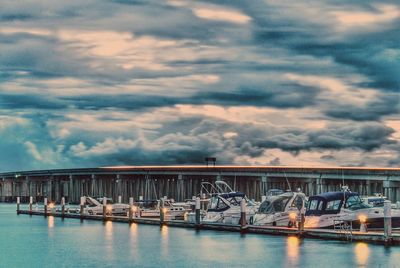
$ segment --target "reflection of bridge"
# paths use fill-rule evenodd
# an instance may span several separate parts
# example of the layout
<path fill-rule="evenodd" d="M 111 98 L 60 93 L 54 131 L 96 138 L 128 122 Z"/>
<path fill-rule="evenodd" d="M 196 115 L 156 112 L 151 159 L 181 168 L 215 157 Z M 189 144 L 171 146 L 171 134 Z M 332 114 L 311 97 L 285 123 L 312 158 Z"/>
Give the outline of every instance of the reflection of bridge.
<path fill-rule="evenodd" d="M 292 189 L 300 188 L 308 195 L 328 191 L 339 190 L 343 183 L 349 186 L 351 190 L 366 195 L 377 193 L 382 193 L 393 201 L 400 200 L 400 168 L 366 168 L 352 167 L 348 168 L 336 167 L 285 167 L 263 166 L 128 166 L 124 167 L 113 167 L 78 169 L 64 169 L 0 173 L 0 201 L 12 201 L 18 196 L 26 200 L 32 195 L 37 201 L 45 197 L 58 202 L 63 195 L 68 202 L 78 202 L 80 195 L 112 197 L 115 201 L 120 194 L 126 203 L 130 196 L 137 200 L 141 195 L 145 200 L 167 196 L 179 201 L 190 198 L 200 192 L 200 185 L 202 181 L 225 180 L 236 190 L 246 192 L 249 197 L 259 200 L 266 191 L 273 188 L 288 189 L 288 180 Z"/>

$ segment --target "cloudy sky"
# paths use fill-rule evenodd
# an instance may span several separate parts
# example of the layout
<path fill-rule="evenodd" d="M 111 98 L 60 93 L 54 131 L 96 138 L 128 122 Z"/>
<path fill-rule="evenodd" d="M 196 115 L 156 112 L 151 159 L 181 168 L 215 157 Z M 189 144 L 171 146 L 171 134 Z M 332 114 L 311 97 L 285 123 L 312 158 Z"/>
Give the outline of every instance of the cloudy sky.
<path fill-rule="evenodd" d="M 400 166 L 400 1 L 340 1 L 231 0 L 227 1 L 147 0 L 114 0 L 24 1 L 1 0 L 0 8 L 0 171 L 120 165 L 202 164 L 205 156 L 216 156 L 218 164 L 258 165 L 341 166 Z"/>

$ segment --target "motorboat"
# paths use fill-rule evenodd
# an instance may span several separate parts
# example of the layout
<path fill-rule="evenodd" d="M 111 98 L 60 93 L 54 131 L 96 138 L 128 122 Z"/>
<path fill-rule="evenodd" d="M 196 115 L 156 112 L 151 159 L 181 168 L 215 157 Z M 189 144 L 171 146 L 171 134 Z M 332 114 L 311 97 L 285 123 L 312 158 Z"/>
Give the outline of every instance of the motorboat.
<path fill-rule="evenodd" d="M 172 200 L 168 199 L 164 199 L 164 214 L 166 218 L 171 219 L 183 218 L 186 212 L 190 211 L 190 205 L 180 203 L 176 203 Z M 141 201 L 136 205 L 139 209 L 140 217 L 155 218 L 160 218 L 161 200 L 151 200 L 149 201 Z"/>
<path fill-rule="evenodd" d="M 353 228 L 359 228 L 361 223 L 365 223 L 369 229 L 384 229 L 384 212 L 383 207 L 373 207 L 372 205 L 364 203 L 363 201 L 358 193 L 345 190 L 347 191 L 328 192 L 309 197 L 305 216 L 305 228 L 334 228 L 337 226 L 349 225 Z M 392 210 L 392 227 L 396 228 L 400 227 L 400 210 Z"/>
<path fill-rule="evenodd" d="M 271 195 L 267 196 L 265 200 L 261 204 L 256 214 L 254 215 L 253 222 L 254 225 L 280 226 L 289 227 L 294 227 L 296 223 L 300 218 L 301 212 L 304 212 L 307 200 L 305 194 L 299 191 L 300 192 L 288 192 L 278 195 Z"/>
<path fill-rule="evenodd" d="M 102 215 L 103 213 L 103 204 L 101 203 L 96 199 L 92 197 L 87 196 L 83 199 L 85 199 L 83 214 L 96 215 Z M 112 204 L 110 200 L 107 200 L 106 211 L 107 215 L 122 215 L 126 216 L 129 211 L 129 204 L 117 203 Z"/>
<path fill-rule="evenodd" d="M 372 205 L 374 207 L 383 207 L 384 205 L 384 201 L 388 198 L 380 194 L 376 194 L 372 196 L 366 196 L 362 197 L 362 201 L 367 204 Z"/>
<path fill-rule="evenodd" d="M 267 192 L 266 196 L 275 196 L 280 195 L 285 193 L 283 190 L 279 189 L 271 189 Z"/>
<path fill-rule="evenodd" d="M 203 214 L 202 221 L 205 222 L 221 223 L 234 224 L 238 224 L 241 216 L 241 204 L 242 200 L 245 200 L 246 206 L 246 220 L 249 224 L 252 218 L 255 214 L 258 208 L 257 204 L 253 202 L 246 197 L 245 193 L 233 191 L 231 187 L 227 183 L 223 181 L 216 181 L 215 186 L 211 185 L 208 191 L 205 186 L 211 183 L 202 183 L 202 189 L 201 196 L 207 196 L 210 198 L 203 198 L 203 202 L 207 199 L 207 208 Z M 206 193 L 202 192 L 206 189 Z"/>

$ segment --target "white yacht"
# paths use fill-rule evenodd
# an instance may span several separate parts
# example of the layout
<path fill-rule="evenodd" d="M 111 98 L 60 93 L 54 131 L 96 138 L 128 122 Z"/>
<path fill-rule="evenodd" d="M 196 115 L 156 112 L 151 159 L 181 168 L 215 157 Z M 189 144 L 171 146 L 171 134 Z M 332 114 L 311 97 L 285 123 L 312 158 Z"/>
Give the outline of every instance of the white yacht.
<path fill-rule="evenodd" d="M 208 191 L 205 186 L 211 184 L 207 183 L 202 184 L 202 191 L 201 195 L 202 197 L 205 189 L 206 191 L 206 195 L 210 196 L 206 210 L 202 219 L 203 222 L 225 223 L 230 224 L 238 224 L 241 216 L 241 201 L 244 199 L 246 203 L 246 219 L 249 224 L 251 219 L 254 215 L 258 208 L 257 204 L 251 201 L 246 197 L 245 193 L 233 191 L 231 187 L 227 183 L 223 181 L 215 181 L 215 188 L 212 184 L 211 187 Z"/>
<path fill-rule="evenodd" d="M 253 219 L 253 224 L 256 225 L 279 226 L 286 227 L 293 227 L 300 217 L 302 211 L 305 211 L 305 207 L 307 199 L 304 193 L 300 192 L 288 192 L 278 195 L 271 195 L 267 196 L 265 200 L 261 204 L 258 210 Z"/>
<path fill-rule="evenodd" d="M 337 192 L 329 192 L 309 197 L 306 213 L 305 228 L 333 228 L 337 225 L 344 224 L 351 224 L 352 228 L 359 228 L 361 222 L 365 222 L 368 229 L 383 229 L 384 225 L 384 220 L 383 207 L 374 207 L 362 201 L 362 200 L 358 193 L 347 191 L 339 191 Z M 400 227 L 400 210 L 392 210 L 392 227 L 396 228 Z"/>
<path fill-rule="evenodd" d="M 167 199 L 168 200 L 164 200 L 164 214 L 166 218 L 171 219 L 183 218 L 186 212 L 190 211 L 190 206 L 182 203 L 176 203 L 171 200 Z M 138 206 L 140 210 L 139 209 L 140 217 L 159 218 L 160 216 L 160 200 L 154 200 L 150 202 L 140 202 L 139 202 Z M 144 203 L 147 203 L 145 207 Z"/>
<path fill-rule="evenodd" d="M 88 196 L 87 195 L 85 199 L 84 210 L 84 214 L 95 215 L 102 215 L 103 213 L 103 204 L 94 198 Z M 107 200 L 106 211 L 108 215 L 127 215 L 127 214 L 129 210 L 129 205 L 120 203 L 116 203 L 112 204 L 111 200 Z"/>

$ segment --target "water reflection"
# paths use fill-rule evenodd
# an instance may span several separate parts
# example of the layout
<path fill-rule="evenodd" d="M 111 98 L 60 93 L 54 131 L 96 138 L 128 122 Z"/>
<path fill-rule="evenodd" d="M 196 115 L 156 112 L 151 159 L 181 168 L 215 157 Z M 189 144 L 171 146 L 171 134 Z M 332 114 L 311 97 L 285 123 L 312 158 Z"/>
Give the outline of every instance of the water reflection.
<path fill-rule="evenodd" d="M 48 216 L 48 228 L 54 228 L 54 216 Z"/>
<path fill-rule="evenodd" d="M 287 238 L 287 260 L 288 260 L 290 265 L 297 265 L 299 260 L 299 252 L 300 240 L 299 238 L 294 236 L 291 236 Z"/>
<path fill-rule="evenodd" d="M 105 243 L 107 258 L 109 259 L 113 259 L 114 255 L 113 238 L 113 223 L 110 221 L 106 221 L 105 224 Z"/>
<path fill-rule="evenodd" d="M 358 242 L 354 248 L 355 255 L 356 261 L 359 266 L 364 266 L 367 264 L 370 251 L 368 246 L 369 245 L 363 242 Z"/>
<path fill-rule="evenodd" d="M 169 258 L 169 241 L 168 227 L 164 225 L 165 226 L 161 226 L 161 254 L 163 258 Z"/>
<path fill-rule="evenodd" d="M 138 225 L 135 223 L 131 223 L 129 227 L 130 231 L 129 239 L 130 243 L 130 253 L 133 258 L 136 259 L 139 257 L 138 252 L 138 247 L 140 244 L 138 238 Z"/>

